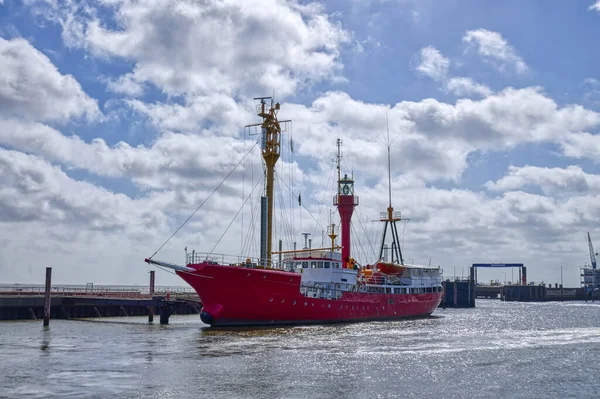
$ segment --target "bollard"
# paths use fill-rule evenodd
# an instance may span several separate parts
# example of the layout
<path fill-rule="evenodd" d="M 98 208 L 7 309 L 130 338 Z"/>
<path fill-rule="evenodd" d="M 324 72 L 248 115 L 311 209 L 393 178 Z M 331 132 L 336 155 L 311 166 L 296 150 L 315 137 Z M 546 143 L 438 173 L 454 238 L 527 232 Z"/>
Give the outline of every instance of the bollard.
<path fill-rule="evenodd" d="M 46 271 L 45 292 L 44 313 L 44 317 L 43 326 L 45 327 L 49 326 L 50 315 L 51 307 L 51 280 L 52 268 L 47 266 Z"/>

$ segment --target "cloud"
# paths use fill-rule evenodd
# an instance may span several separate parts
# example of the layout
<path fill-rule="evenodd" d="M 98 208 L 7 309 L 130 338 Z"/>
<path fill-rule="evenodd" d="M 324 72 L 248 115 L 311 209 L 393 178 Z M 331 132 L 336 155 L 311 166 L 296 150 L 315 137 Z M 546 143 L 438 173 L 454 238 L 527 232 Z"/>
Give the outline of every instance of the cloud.
<path fill-rule="evenodd" d="M 79 83 L 70 75 L 62 75 L 47 57 L 36 49 L 26 40 L 19 38 L 7 40 L 0 37 L 0 69 L 2 73 L 0 80 L 0 116 L 16 117 L 32 120 L 52 122 L 65 122 L 72 118 L 83 118 L 87 120 L 96 120 L 102 116 L 96 100 L 89 97 L 82 89 Z"/>
<path fill-rule="evenodd" d="M 58 21 L 63 26 L 63 37 L 67 45 L 82 48 L 97 56 L 118 57 L 135 63 L 135 68 L 119 81 L 121 85 L 112 84 L 112 88 L 144 83 L 151 83 L 170 95 L 206 95 L 210 93 L 269 92 L 277 86 L 279 96 L 289 95 L 302 86 L 321 81 L 339 79 L 343 67 L 339 58 L 340 47 L 351 40 L 351 35 L 325 14 L 322 7 L 315 3 L 305 5 L 269 0 L 259 3 L 241 0 L 228 2 L 210 1 L 199 3 L 160 1 L 131 2 L 119 0 L 104 4 L 81 6 L 53 3 L 49 6 L 39 8 L 38 13 Z M 115 20 L 115 27 L 110 28 L 98 18 L 100 7 Z"/>
<path fill-rule="evenodd" d="M 441 83 L 444 91 L 460 97 L 470 97 L 474 96 L 481 97 L 485 97 L 492 94 L 492 90 L 486 86 L 478 83 L 471 78 L 465 77 L 452 77 L 448 76 L 448 70 L 451 62 L 437 50 L 433 47 L 429 46 L 421 49 L 418 58 L 419 64 L 414 68 L 420 73 L 436 81 Z"/>
<path fill-rule="evenodd" d="M 134 110 L 141 113 L 149 118 L 153 125 L 162 131 L 198 132 L 201 126 L 211 125 L 211 129 L 221 135 L 232 136 L 238 135 L 241 126 L 245 126 L 248 122 L 257 120 L 255 113 L 249 110 L 255 111 L 254 105 L 242 100 L 238 101 L 227 95 L 215 93 L 204 96 L 197 96 L 185 101 L 184 104 L 147 103 L 137 100 L 131 100 L 126 103 Z"/>
<path fill-rule="evenodd" d="M 149 212 L 135 205 L 136 202 L 121 194 L 115 194 L 89 183 L 72 180 L 58 167 L 41 158 L 14 151 L 0 149 L 0 170 L 5 178 L 0 193 L 1 222 L 16 222 L 38 220 L 53 222 L 62 222 L 94 229 L 111 231 L 129 229 L 135 226 L 130 224 L 134 220 L 139 223 L 144 222 L 148 223 L 139 227 L 143 229 L 157 228 L 162 219 L 151 216 Z M 112 209 L 108 214 L 105 209 Z M 124 218 L 124 213 L 130 216 Z"/>
<path fill-rule="evenodd" d="M 495 182 L 490 181 L 486 183 L 486 187 L 491 190 L 498 191 L 506 191 L 520 189 L 530 186 L 538 186 L 546 193 L 555 196 L 568 196 L 586 194 L 592 194 L 596 195 L 600 194 L 600 176 L 586 173 L 578 166 L 571 165 L 566 168 L 560 168 L 556 167 L 552 168 L 530 166 L 528 165 L 523 167 L 510 166 L 508 174 Z"/>
<path fill-rule="evenodd" d="M 592 10 L 600 11 L 600 0 L 598 0 L 597 2 L 588 7 L 590 8 L 587 9 Z"/>
<path fill-rule="evenodd" d="M 600 115 L 579 106 L 560 107 L 537 88 L 515 89 L 509 88 L 478 101 L 466 99 L 450 104 L 427 98 L 419 102 L 403 101 L 391 107 L 383 104 L 370 104 L 355 100 L 344 92 L 327 92 L 310 105 L 284 104 L 281 115 L 284 119 L 293 116 L 294 134 L 297 154 L 319 162 L 328 171 L 332 148 L 323 145 L 324 138 L 331 138 L 333 147 L 336 136 L 347 140 L 347 159 L 359 162 L 357 169 L 371 178 L 381 178 L 380 167 L 385 158 L 385 148 L 378 141 L 385 130 L 385 113 L 388 109 L 391 137 L 397 137 L 397 143 L 392 148 L 396 173 L 409 173 L 425 181 L 458 180 L 466 168 L 468 155 L 477 151 L 501 151 L 526 143 L 558 143 L 569 156 L 596 156 L 592 143 L 598 137 L 587 132 L 599 128 Z M 59 131 L 40 124 L 0 120 L 0 128 L 4 133 L 0 138 L 0 145 L 4 145 L 102 176 L 129 178 L 144 189 L 162 189 L 172 186 L 191 186 L 213 182 L 205 176 L 217 176 L 232 167 L 243 154 L 244 142 L 233 135 L 207 130 L 190 133 L 166 132 L 149 145 L 133 147 L 124 142 L 109 147 L 101 138 L 88 143 L 76 136 L 65 136 Z M 196 112 L 188 113 L 184 107 L 146 104 L 133 102 L 131 106 L 140 108 L 164 128 L 174 127 L 192 129 L 198 119 L 206 119 L 208 115 L 221 115 L 214 123 L 224 125 L 230 120 L 242 125 L 237 112 L 225 112 L 230 106 L 232 110 L 241 109 L 241 105 L 223 98 L 223 105 L 217 110 L 205 107 L 212 101 L 198 102 Z M 249 114 L 244 124 L 256 119 Z M 223 157 L 225 149 L 229 149 L 227 157 Z"/>
<path fill-rule="evenodd" d="M 461 97 L 475 95 L 479 96 L 484 97 L 490 96 L 493 92 L 490 88 L 484 85 L 477 83 L 473 79 L 464 77 L 455 77 L 450 79 L 446 82 L 445 86 L 447 90 L 457 96 Z"/>
<path fill-rule="evenodd" d="M 116 79 L 112 78 L 108 78 L 104 81 L 106 81 L 107 89 L 112 92 L 129 96 L 134 97 L 138 97 L 142 95 L 144 91 L 144 87 L 142 83 L 136 81 L 132 73 L 127 73 L 129 74 L 122 75 Z"/>
<path fill-rule="evenodd" d="M 527 72 L 529 68 L 522 58 L 518 55 L 515 49 L 497 32 L 490 31 L 485 29 L 468 30 L 463 37 L 463 42 L 475 47 L 480 55 L 486 59 L 492 61 L 500 70 L 504 70 L 507 65 L 511 65 L 519 75 Z"/>
<path fill-rule="evenodd" d="M 450 63 L 448 59 L 441 54 L 437 49 L 429 45 L 428 47 L 422 48 L 419 54 L 418 60 L 418 64 L 415 69 L 422 74 L 429 77 L 434 80 L 439 81 L 445 79 L 447 74 Z"/>
<path fill-rule="evenodd" d="M 74 135 L 66 136 L 57 130 L 41 124 L 0 120 L 0 145 L 9 146 L 22 151 L 36 154 L 54 162 L 93 173 L 99 176 L 130 179 L 143 189 L 161 189 L 183 187 L 199 190 L 214 186 L 244 155 L 244 146 L 248 151 L 252 144 L 250 139 L 246 145 L 242 140 L 229 137 L 190 135 L 171 133 L 165 133 L 149 147 L 141 145 L 134 147 L 125 142 L 120 142 L 113 146 L 108 146 L 103 139 L 98 138 L 89 143 Z M 223 147 L 229 150 L 226 157 L 223 152 Z"/>

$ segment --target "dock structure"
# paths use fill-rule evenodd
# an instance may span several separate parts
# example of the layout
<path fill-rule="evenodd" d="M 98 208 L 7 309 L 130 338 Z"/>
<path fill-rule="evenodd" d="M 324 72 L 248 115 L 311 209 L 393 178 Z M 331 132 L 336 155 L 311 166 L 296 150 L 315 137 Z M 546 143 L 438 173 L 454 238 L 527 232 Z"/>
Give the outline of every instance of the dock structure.
<path fill-rule="evenodd" d="M 48 291 L 41 287 L 17 287 L 0 289 L 0 321 L 7 320 L 27 320 L 44 319 L 44 326 L 48 325 L 47 319 L 76 319 L 83 318 L 143 316 L 154 315 L 157 311 L 161 316 L 161 324 L 168 324 L 168 317 L 173 314 L 199 314 L 202 306 L 200 299 L 195 293 L 185 289 L 164 291 L 154 290 L 153 294 L 140 290 L 125 288 L 78 288 L 55 286 Z M 48 297 L 48 306 L 45 305 Z M 164 308 L 168 307 L 168 312 Z"/>
<path fill-rule="evenodd" d="M 568 288 L 564 287 L 560 284 L 555 284 L 553 288 L 551 283 L 547 286 L 544 284 L 530 284 L 528 285 L 507 285 L 502 287 L 501 299 L 505 301 L 528 302 L 564 301 L 593 301 L 600 300 L 600 294 L 590 292 L 583 288 Z"/>
<path fill-rule="evenodd" d="M 441 307 L 460 308 L 470 308 L 475 307 L 475 283 L 470 279 L 456 279 L 452 280 L 441 281 L 444 288 L 444 297 L 440 305 Z"/>

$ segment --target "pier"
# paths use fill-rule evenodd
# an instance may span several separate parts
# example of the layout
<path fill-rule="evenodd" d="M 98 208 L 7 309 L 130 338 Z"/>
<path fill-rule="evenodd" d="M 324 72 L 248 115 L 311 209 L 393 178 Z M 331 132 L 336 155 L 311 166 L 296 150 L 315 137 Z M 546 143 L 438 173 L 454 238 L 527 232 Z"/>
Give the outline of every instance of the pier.
<path fill-rule="evenodd" d="M 146 289 L 138 288 L 104 287 L 94 287 L 90 284 L 85 288 L 69 286 L 52 286 L 49 291 L 49 319 L 67 319 L 138 316 L 149 316 L 149 322 L 153 321 L 153 314 L 160 314 L 160 324 L 168 324 L 169 317 L 173 314 L 199 314 L 202 305 L 197 294 L 190 289 L 180 288 L 159 289 L 152 292 Z M 0 288 L 0 321 L 10 320 L 43 319 L 46 326 L 45 312 L 46 290 L 44 286 L 5 286 Z"/>
<path fill-rule="evenodd" d="M 505 301 L 530 302 L 563 301 L 593 301 L 600 300 L 600 296 L 597 292 L 593 294 L 589 293 L 583 288 L 567 288 L 555 283 L 554 288 L 551 283 L 547 286 L 544 284 L 531 284 L 529 285 L 507 285 L 502 287 L 501 299 Z"/>
<path fill-rule="evenodd" d="M 475 299 L 476 287 L 475 282 L 471 279 L 459 279 L 457 278 L 453 280 L 449 280 L 442 281 L 442 285 L 444 288 L 444 297 L 440 305 L 441 307 L 462 308 L 470 308 L 475 307 Z"/>

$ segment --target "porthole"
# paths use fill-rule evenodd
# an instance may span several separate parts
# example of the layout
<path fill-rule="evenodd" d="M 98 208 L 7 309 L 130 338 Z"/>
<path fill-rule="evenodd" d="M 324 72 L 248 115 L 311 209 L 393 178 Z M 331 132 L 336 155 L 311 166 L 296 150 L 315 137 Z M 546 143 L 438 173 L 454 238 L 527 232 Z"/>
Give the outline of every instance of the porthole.
<path fill-rule="evenodd" d="M 307 302 L 305 302 L 304 305 L 307 306 Z"/>
<path fill-rule="evenodd" d="M 297 304 L 296 303 L 296 301 L 293 301 L 293 305 Z"/>
<path fill-rule="evenodd" d="M 331 308 L 331 305 L 329 303 L 328 308 Z"/>
<path fill-rule="evenodd" d="M 264 278 L 266 279 L 267 275 L 265 273 L 263 277 Z"/>
<path fill-rule="evenodd" d="M 270 302 L 273 302 L 273 298 L 270 298 Z"/>
<path fill-rule="evenodd" d="M 282 299 L 281 301 L 282 305 L 284 303 L 284 299 Z"/>

